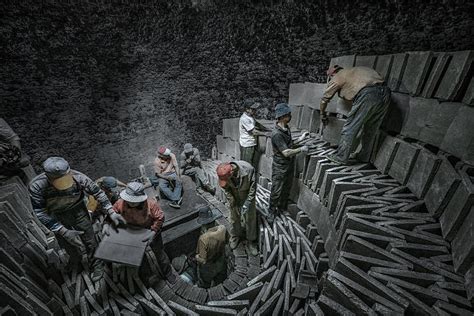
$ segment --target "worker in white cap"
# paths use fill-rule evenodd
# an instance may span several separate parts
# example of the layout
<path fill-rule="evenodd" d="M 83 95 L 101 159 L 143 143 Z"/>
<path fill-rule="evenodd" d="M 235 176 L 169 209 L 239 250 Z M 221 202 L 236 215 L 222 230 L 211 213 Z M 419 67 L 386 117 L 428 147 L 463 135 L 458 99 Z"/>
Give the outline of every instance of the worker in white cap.
<path fill-rule="evenodd" d="M 50 157 L 43 164 L 44 172 L 33 179 L 29 185 L 29 189 L 32 205 L 35 213 L 39 220 L 49 229 L 55 233 L 59 241 L 65 241 L 77 249 L 85 246 L 92 272 L 92 278 L 94 282 L 100 279 L 103 273 L 103 263 L 92 256 L 97 246 L 91 220 L 85 202 L 85 194 L 92 195 L 98 201 L 105 213 L 115 225 L 126 222 L 121 215 L 113 212 L 111 204 L 106 195 L 95 182 L 85 175 L 75 170 L 70 169 L 68 162 L 62 157 Z M 73 258 L 74 254 L 69 256 Z"/>

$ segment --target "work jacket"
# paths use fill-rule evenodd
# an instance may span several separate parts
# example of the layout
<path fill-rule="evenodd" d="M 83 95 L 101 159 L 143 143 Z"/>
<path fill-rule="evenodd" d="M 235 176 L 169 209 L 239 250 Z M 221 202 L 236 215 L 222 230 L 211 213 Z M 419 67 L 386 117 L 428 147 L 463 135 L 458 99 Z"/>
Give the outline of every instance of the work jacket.
<path fill-rule="evenodd" d="M 225 194 L 231 205 L 240 208 L 244 203 L 247 199 L 253 207 L 254 205 L 256 193 L 255 171 L 254 167 L 246 161 L 239 160 L 237 161 L 232 161 L 231 164 L 235 164 L 238 168 L 238 173 L 237 178 L 233 179 L 229 179 L 230 184 L 224 190 Z"/>

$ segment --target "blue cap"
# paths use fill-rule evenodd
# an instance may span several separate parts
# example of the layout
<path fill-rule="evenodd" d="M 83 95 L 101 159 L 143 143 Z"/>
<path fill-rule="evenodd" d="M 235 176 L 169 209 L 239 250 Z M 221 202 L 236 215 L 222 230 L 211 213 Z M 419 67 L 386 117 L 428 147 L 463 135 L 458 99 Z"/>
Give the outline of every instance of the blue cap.
<path fill-rule="evenodd" d="M 277 119 L 281 117 L 290 113 L 291 113 L 291 110 L 287 103 L 280 103 L 276 105 L 275 110 L 275 116 Z"/>
<path fill-rule="evenodd" d="M 64 158 L 60 157 L 50 157 L 44 161 L 43 166 L 45 173 L 48 177 L 48 178 L 55 179 L 59 178 L 65 175 L 70 171 L 70 167 L 68 163 Z"/>
<path fill-rule="evenodd" d="M 102 186 L 108 189 L 111 189 L 117 187 L 117 179 L 111 176 L 107 176 L 102 179 Z"/>

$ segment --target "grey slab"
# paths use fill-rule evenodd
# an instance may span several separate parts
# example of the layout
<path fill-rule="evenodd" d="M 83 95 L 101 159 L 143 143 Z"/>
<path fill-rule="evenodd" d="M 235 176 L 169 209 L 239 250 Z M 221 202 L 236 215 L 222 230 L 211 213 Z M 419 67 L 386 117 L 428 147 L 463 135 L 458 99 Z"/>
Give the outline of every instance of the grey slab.
<path fill-rule="evenodd" d="M 328 117 L 328 124 L 324 127 L 323 134 L 323 139 L 328 142 L 332 145 L 337 145 L 339 142 L 341 134 L 342 129 L 345 123 L 345 119 L 338 118 L 336 117 L 332 116 Z"/>
<path fill-rule="evenodd" d="M 391 102 L 384 120 L 382 123 L 381 128 L 386 131 L 393 132 L 399 134 L 407 121 L 410 108 L 410 95 L 396 92 L 391 92 Z"/>
<path fill-rule="evenodd" d="M 419 298 L 403 288 L 391 282 L 388 282 L 387 286 L 402 296 L 410 301 L 410 305 L 406 312 L 416 315 L 427 315 L 425 316 L 437 315 L 434 309 L 419 299 Z"/>
<path fill-rule="evenodd" d="M 427 124 L 428 118 L 430 114 L 436 107 L 439 103 L 439 101 L 435 99 L 429 99 L 417 97 L 410 97 L 409 102 L 409 109 L 406 120 L 400 133 L 411 138 L 420 139 L 420 135 Z"/>
<path fill-rule="evenodd" d="M 375 69 L 375 66 L 378 59 L 378 56 L 376 55 L 365 56 L 357 55 L 355 61 L 355 66 L 361 66 L 370 68 Z"/>
<path fill-rule="evenodd" d="M 442 159 L 441 163 L 429 189 L 428 190 L 424 199 L 427 209 L 432 216 L 439 217 L 443 212 L 456 190 L 460 182 L 460 177 L 447 159 Z"/>
<path fill-rule="evenodd" d="M 445 281 L 443 277 L 439 275 L 431 273 L 425 273 L 413 271 L 396 269 L 392 268 L 378 267 L 371 267 L 370 271 L 379 273 L 397 278 L 420 286 L 425 288 L 436 283 L 436 282 L 440 282 Z"/>
<path fill-rule="evenodd" d="M 132 266 L 140 267 L 145 252 L 146 244 L 141 240 L 150 233 L 150 230 L 141 228 L 132 228 L 129 224 L 126 228 L 119 227 L 118 230 L 110 229 L 110 235 L 103 238 L 98 247 L 95 253 L 95 257 L 103 260 L 121 263 Z"/>
<path fill-rule="evenodd" d="M 474 265 L 472 265 L 468 271 L 466 273 L 464 277 L 465 280 L 463 286 L 464 284 L 467 294 L 467 298 L 471 300 L 473 299 L 474 295 Z"/>
<path fill-rule="evenodd" d="M 375 69 L 385 80 L 387 80 L 389 76 L 393 59 L 393 55 L 379 55 L 376 62 Z"/>
<path fill-rule="evenodd" d="M 474 108 L 467 106 L 461 106 L 446 132 L 440 147 L 442 150 L 452 154 L 466 162 L 474 165 L 474 130 L 472 127 L 472 123 L 474 120 Z"/>
<path fill-rule="evenodd" d="M 325 315 L 344 315 L 348 316 L 353 315 L 357 315 L 337 302 L 331 299 L 324 295 L 320 295 L 319 299 L 318 297 L 317 303 L 323 311 Z"/>
<path fill-rule="evenodd" d="M 308 130 L 310 125 L 311 117 L 313 109 L 309 106 L 307 105 L 303 105 L 302 111 L 300 119 L 298 123 L 298 128 L 301 129 Z"/>
<path fill-rule="evenodd" d="M 474 105 L 474 78 L 471 79 L 466 92 L 463 98 L 462 102 L 465 104 L 472 106 Z"/>
<path fill-rule="evenodd" d="M 404 270 L 408 270 L 408 266 L 403 264 L 398 263 L 390 260 L 390 261 L 386 260 L 378 259 L 368 256 L 357 254 L 351 253 L 349 249 L 349 252 L 343 251 L 339 252 L 339 256 L 345 258 L 366 272 L 370 270 L 370 268 L 374 266 L 392 268 Z"/>
<path fill-rule="evenodd" d="M 353 67 L 355 64 L 355 55 L 347 55 L 343 56 L 340 56 L 331 58 L 330 62 L 330 66 L 338 65 L 344 67 Z"/>
<path fill-rule="evenodd" d="M 399 146 L 399 141 L 395 138 L 386 134 L 381 145 L 375 157 L 374 165 L 379 171 L 383 173 L 387 173 L 391 166 Z"/>
<path fill-rule="evenodd" d="M 467 309 L 459 307 L 453 304 L 451 304 L 441 300 L 439 300 L 434 304 L 434 308 L 440 308 L 440 309 L 449 313 L 449 315 L 457 315 L 468 316 L 472 316 L 472 312 Z"/>
<path fill-rule="evenodd" d="M 452 57 L 450 61 L 446 71 L 443 76 L 435 94 L 435 97 L 446 100 L 454 100 L 459 97 L 458 94 L 465 80 L 471 80 L 471 78 L 468 78 L 468 72 L 474 58 L 474 51 L 460 51 L 449 53 Z"/>
<path fill-rule="evenodd" d="M 459 273 L 464 274 L 473 266 L 474 262 L 474 206 L 471 206 L 470 211 L 464 219 L 462 224 L 452 242 L 452 246 L 453 262 L 455 270 Z"/>
<path fill-rule="evenodd" d="M 440 82 L 442 77 L 446 70 L 450 57 L 449 53 L 442 52 L 438 52 L 433 54 L 434 61 L 432 69 L 427 78 L 425 85 L 421 94 L 422 97 L 429 98 L 433 97 L 436 90 Z"/>
<path fill-rule="evenodd" d="M 289 89 L 289 105 L 301 105 L 305 104 L 303 102 L 305 90 L 305 84 L 303 83 L 291 83 Z"/>
<path fill-rule="evenodd" d="M 388 172 L 388 174 L 398 181 L 403 185 L 407 184 L 408 179 L 411 174 L 421 148 L 400 140 L 399 145 L 392 163 Z"/>
<path fill-rule="evenodd" d="M 398 91 L 404 71 L 405 71 L 406 63 L 408 58 L 408 54 L 406 53 L 400 53 L 398 54 L 394 54 L 390 73 L 387 83 L 389 87 L 392 91 Z"/>
<path fill-rule="evenodd" d="M 400 86 L 399 91 L 404 93 L 408 93 L 411 95 L 418 95 L 421 93 L 425 79 L 426 79 L 433 55 L 433 53 L 428 51 L 424 52 L 416 51 L 418 52 L 409 52 L 405 70 L 403 74 Z"/>
<path fill-rule="evenodd" d="M 456 116 L 459 110 L 463 105 L 462 103 L 454 102 L 444 102 L 440 103 L 434 103 L 432 108 L 427 114 L 427 116 L 418 138 L 421 141 L 435 146 L 440 147 L 443 142 L 447 132 Z"/>
<path fill-rule="evenodd" d="M 186 307 L 175 302 L 170 300 L 170 301 L 167 302 L 167 304 L 172 311 L 177 315 L 198 316 L 199 314 L 187 308 Z"/>
<path fill-rule="evenodd" d="M 417 158 L 415 162 L 411 173 L 406 184 L 409 189 L 416 195 L 416 197 L 421 199 L 424 198 L 432 182 L 441 161 L 438 157 L 427 150 L 421 149 Z"/>

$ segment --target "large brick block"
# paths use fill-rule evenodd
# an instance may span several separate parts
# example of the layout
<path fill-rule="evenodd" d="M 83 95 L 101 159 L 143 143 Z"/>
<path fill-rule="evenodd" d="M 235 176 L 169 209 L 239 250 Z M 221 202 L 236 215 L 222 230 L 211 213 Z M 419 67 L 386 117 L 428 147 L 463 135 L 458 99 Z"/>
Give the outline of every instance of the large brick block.
<path fill-rule="evenodd" d="M 377 55 L 365 56 L 363 56 L 357 55 L 355 61 L 355 66 L 361 66 L 370 68 L 375 69 L 375 67 L 378 57 Z"/>
<path fill-rule="evenodd" d="M 290 105 L 290 107 L 292 115 L 292 125 L 297 126 L 298 126 L 302 113 L 303 109 L 303 105 Z"/>
<path fill-rule="evenodd" d="M 392 91 L 399 91 L 398 89 L 400 85 L 401 81 L 401 79 L 405 70 L 408 54 L 404 53 L 399 53 L 401 54 L 394 54 L 393 57 L 390 74 L 387 81 L 387 85 L 389 86 Z"/>
<path fill-rule="evenodd" d="M 474 259 L 474 206 L 471 206 L 469 212 L 465 218 L 456 235 L 452 242 L 453 263 L 456 272 L 461 274 L 465 274 L 469 268 L 473 265 Z"/>
<path fill-rule="evenodd" d="M 443 150 L 454 155 L 471 164 L 474 164 L 474 130 L 473 126 L 474 118 L 474 108 L 467 106 L 461 106 L 446 132 L 440 147 Z"/>
<path fill-rule="evenodd" d="M 226 137 L 230 138 L 235 141 L 238 141 L 239 137 L 239 119 L 241 118 L 231 118 L 227 119 L 223 119 L 223 136 Z"/>
<path fill-rule="evenodd" d="M 427 75 L 433 56 L 433 52 L 409 52 L 405 70 L 403 74 L 400 86 L 399 91 L 404 93 L 408 93 L 411 95 L 419 95 L 423 87 L 423 84 Z"/>
<path fill-rule="evenodd" d="M 399 141 L 395 138 L 386 134 L 377 153 L 373 162 L 375 166 L 379 171 L 383 173 L 387 173 L 391 166 L 398 149 L 399 145 Z"/>
<path fill-rule="evenodd" d="M 305 84 L 303 83 L 291 83 L 289 89 L 289 105 L 301 105 L 305 104 L 303 102 L 305 90 Z"/>
<path fill-rule="evenodd" d="M 346 120 L 344 119 L 339 118 L 335 117 L 329 117 L 329 119 L 328 124 L 324 127 L 323 134 L 323 139 L 328 142 L 332 145 L 337 145 L 339 142 L 341 134 L 341 132 Z"/>
<path fill-rule="evenodd" d="M 333 57 L 330 61 L 330 66 L 338 65 L 344 67 L 353 67 L 355 64 L 355 55 L 344 55 L 346 56 Z"/>
<path fill-rule="evenodd" d="M 427 150 L 421 149 L 419 153 L 418 157 L 415 162 L 414 166 L 406 184 L 411 191 L 419 198 L 424 198 L 424 197 L 432 182 L 441 161 L 438 157 Z"/>
<path fill-rule="evenodd" d="M 415 163 L 419 154 L 420 148 L 416 146 L 400 140 L 399 143 L 398 149 L 395 154 L 393 161 L 388 172 L 388 174 L 398 181 L 403 185 L 407 184 L 408 179 L 412 172 Z"/>
<path fill-rule="evenodd" d="M 450 57 L 448 53 L 440 52 L 438 53 L 434 53 L 433 56 L 434 62 L 433 67 L 427 78 L 424 88 L 421 94 L 421 96 L 426 98 L 430 98 L 434 96 L 435 90 L 440 81 L 445 70 L 446 66 L 449 61 Z"/>
<path fill-rule="evenodd" d="M 269 157 L 265 155 L 262 155 L 260 158 L 259 164 L 258 168 L 260 175 L 268 179 L 271 179 L 272 172 L 272 168 L 273 158 Z"/>
<path fill-rule="evenodd" d="M 473 106 L 474 104 L 474 77 L 470 82 L 467 89 L 462 101 L 465 104 Z"/>
<path fill-rule="evenodd" d="M 375 69 L 385 80 L 387 80 L 389 76 L 392 63 L 393 59 L 393 55 L 379 55 L 377 59 Z"/>
<path fill-rule="evenodd" d="M 472 62 L 474 59 L 474 51 L 469 50 L 467 51 L 462 51 L 449 53 L 452 57 L 447 68 L 435 93 L 435 97 L 445 100 L 459 100 L 463 97 L 458 95 L 462 87 L 466 80 L 471 80 L 468 75 Z"/>
<path fill-rule="evenodd" d="M 310 125 L 312 114 L 313 108 L 307 105 L 304 105 L 302 111 L 300 119 L 298 123 L 298 129 L 304 130 L 308 130 Z"/>
<path fill-rule="evenodd" d="M 388 111 L 382 124 L 382 130 L 393 132 L 399 134 L 407 120 L 410 108 L 410 99 L 409 95 L 401 93 L 393 92 L 391 94 L 391 102 Z"/>
<path fill-rule="evenodd" d="M 216 137 L 217 151 L 221 153 L 225 152 L 226 148 L 226 145 L 224 137 L 221 135 L 216 135 Z"/>

